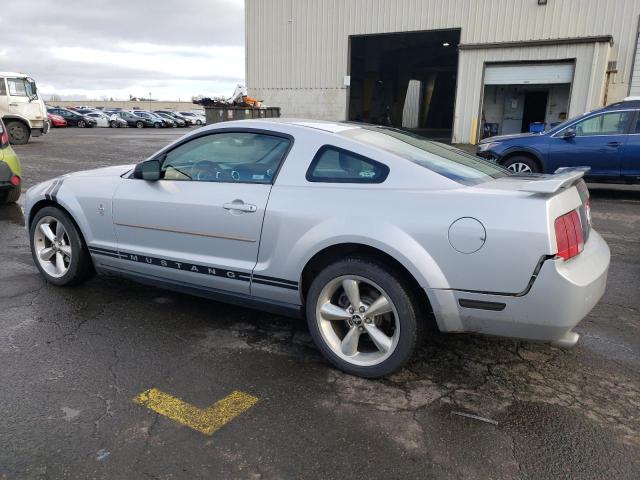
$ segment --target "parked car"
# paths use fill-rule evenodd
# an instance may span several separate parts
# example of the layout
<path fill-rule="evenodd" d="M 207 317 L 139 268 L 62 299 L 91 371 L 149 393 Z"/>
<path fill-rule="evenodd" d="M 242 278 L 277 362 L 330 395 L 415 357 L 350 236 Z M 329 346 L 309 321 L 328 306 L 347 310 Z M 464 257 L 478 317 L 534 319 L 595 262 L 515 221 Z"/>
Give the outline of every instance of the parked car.
<path fill-rule="evenodd" d="M 127 125 L 130 127 L 142 128 L 155 126 L 153 121 L 149 119 L 141 117 L 130 112 L 124 111 L 114 111 L 113 114 L 127 122 Z"/>
<path fill-rule="evenodd" d="M 97 124 L 96 120 L 94 119 L 68 109 L 59 107 L 49 108 L 48 113 L 56 114 L 63 117 L 66 121 L 69 126 L 73 126 L 81 128 L 86 128 L 95 127 Z"/>
<path fill-rule="evenodd" d="M 186 127 L 187 125 L 185 121 L 168 113 L 161 112 L 157 111 L 153 112 L 162 118 L 169 120 L 173 123 L 172 124 L 171 126 L 176 127 Z"/>
<path fill-rule="evenodd" d="M 206 123 L 206 119 L 204 115 L 205 114 L 200 113 L 188 112 L 179 112 L 179 114 L 188 119 L 191 120 L 192 124 L 199 126 L 205 125 Z"/>
<path fill-rule="evenodd" d="M 313 339 L 329 362 L 349 373 L 373 378 L 391 373 L 408 360 L 431 320 L 444 332 L 468 331 L 546 341 L 562 346 L 574 345 L 579 337 L 572 329 L 593 308 L 605 290 L 610 253 L 606 242 L 592 229 L 588 212 L 589 195 L 580 170 L 567 170 L 560 174 L 523 177 L 457 149 L 391 128 L 316 121 L 253 120 L 210 125 L 179 139 L 141 163 L 68 174 L 32 187 L 26 194 L 25 213 L 34 261 L 47 282 L 57 285 L 80 284 L 96 271 L 127 276 L 151 284 L 275 312 L 306 316 Z"/>
<path fill-rule="evenodd" d="M 153 112 L 164 117 L 168 116 L 172 119 L 177 123 L 178 127 L 186 127 L 190 125 L 191 121 L 175 112 L 167 110 L 158 110 Z"/>
<path fill-rule="evenodd" d="M 96 126 L 99 127 L 109 128 L 110 126 L 110 121 L 109 116 L 106 115 L 100 112 L 91 111 L 91 112 L 84 114 L 87 116 L 96 120 L 97 124 Z"/>
<path fill-rule="evenodd" d="M 167 122 L 161 117 L 150 112 L 138 110 L 133 110 L 132 113 L 136 115 L 151 121 L 153 124 L 154 128 L 165 128 L 169 126 Z"/>
<path fill-rule="evenodd" d="M 61 116 L 56 114 L 48 113 L 48 117 L 49 121 L 53 127 L 61 128 L 63 127 L 67 127 L 67 121 Z"/>
<path fill-rule="evenodd" d="M 1 119 L 0 121 L 0 204 L 5 203 L 12 203 L 17 202 L 21 194 L 21 167 L 19 159 L 11 147 L 9 140 L 8 131 Z"/>
<path fill-rule="evenodd" d="M 492 137 L 482 140 L 478 146 L 477 154 L 500 164 L 517 173 L 551 173 L 562 167 L 588 166 L 590 170 L 585 177 L 590 181 L 639 183 L 640 179 L 640 100 L 619 102 L 598 110 L 593 111 L 565 122 L 540 134 L 523 134 Z"/>

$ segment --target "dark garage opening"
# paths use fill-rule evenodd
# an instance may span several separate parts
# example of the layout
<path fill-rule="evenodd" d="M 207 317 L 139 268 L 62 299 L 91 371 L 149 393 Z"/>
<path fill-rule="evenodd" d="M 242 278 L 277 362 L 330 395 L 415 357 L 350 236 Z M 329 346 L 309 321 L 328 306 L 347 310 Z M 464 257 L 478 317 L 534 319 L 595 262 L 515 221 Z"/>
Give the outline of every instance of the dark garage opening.
<path fill-rule="evenodd" d="M 454 114 L 460 29 L 420 32 L 351 36 L 350 41 L 350 82 L 348 120 L 405 128 L 428 137 L 450 141 Z"/>

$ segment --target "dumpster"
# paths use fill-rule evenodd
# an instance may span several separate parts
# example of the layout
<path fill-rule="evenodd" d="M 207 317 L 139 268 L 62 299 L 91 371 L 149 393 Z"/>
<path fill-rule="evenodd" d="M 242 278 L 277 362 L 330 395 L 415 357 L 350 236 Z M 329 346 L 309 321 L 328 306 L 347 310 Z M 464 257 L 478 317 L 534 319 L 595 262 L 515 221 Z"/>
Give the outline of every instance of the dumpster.
<path fill-rule="evenodd" d="M 206 121 L 207 125 L 217 123 L 229 121 L 265 118 L 276 118 L 280 117 L 280 107 L 270 107 L 252 108 L 233 106 L 226 106 L 222 107 L 214 106 L 205 106 Z"/>

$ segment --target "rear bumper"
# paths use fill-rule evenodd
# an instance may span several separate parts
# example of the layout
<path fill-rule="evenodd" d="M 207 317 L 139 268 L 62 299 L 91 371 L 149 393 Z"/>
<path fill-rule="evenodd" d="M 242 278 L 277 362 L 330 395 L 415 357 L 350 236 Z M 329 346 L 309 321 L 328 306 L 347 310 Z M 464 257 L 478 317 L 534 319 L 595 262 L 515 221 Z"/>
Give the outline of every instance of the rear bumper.
<path fill-rule="evenodd" d="M 580 255 L 566 262 L 561 259 L 550 259 L 545 261 L 530 290 L 526 293 L 513 295 L 490 293 L 476 293 L 454 290 L 431 289 L 427 291 L 441 331 L 466 331 L 486 334 L 552 342 L 562 346 L 571 346 L 577 342 L 579 336 L 571 331 L 592 309 L 604 294 L 610 260 L 610 252 L 606 242 L 593 230 L 584 250 Z"/>

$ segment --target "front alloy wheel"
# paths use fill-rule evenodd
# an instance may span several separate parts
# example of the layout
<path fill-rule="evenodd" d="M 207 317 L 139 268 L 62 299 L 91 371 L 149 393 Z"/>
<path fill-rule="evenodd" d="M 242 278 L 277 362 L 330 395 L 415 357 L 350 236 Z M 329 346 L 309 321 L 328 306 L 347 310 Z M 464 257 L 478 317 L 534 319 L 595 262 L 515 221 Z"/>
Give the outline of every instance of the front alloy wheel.
<path fill-rule="evenodd" d="M 36 226 L 34 234 L 34 245 L 35 255 L 40 266 L 48 275 L 55 278 L 59 278 L 63 276 L 68 272 L 72 257 L 72 250 L 70 238 L 63 224 L 54 217 L 47 216 L 40 219 Z"/>
<path fill-rule="evenodd" d="M 46 206 L 36 213 L 30 226 L 31 251 L 35 263 L 41 273 L 48 282 L 59 286 L 79 284 L 91 277 L 94 273 L 93 263 L 83 238 L 76 225 L 67 213 L 54 206 Z"/>

